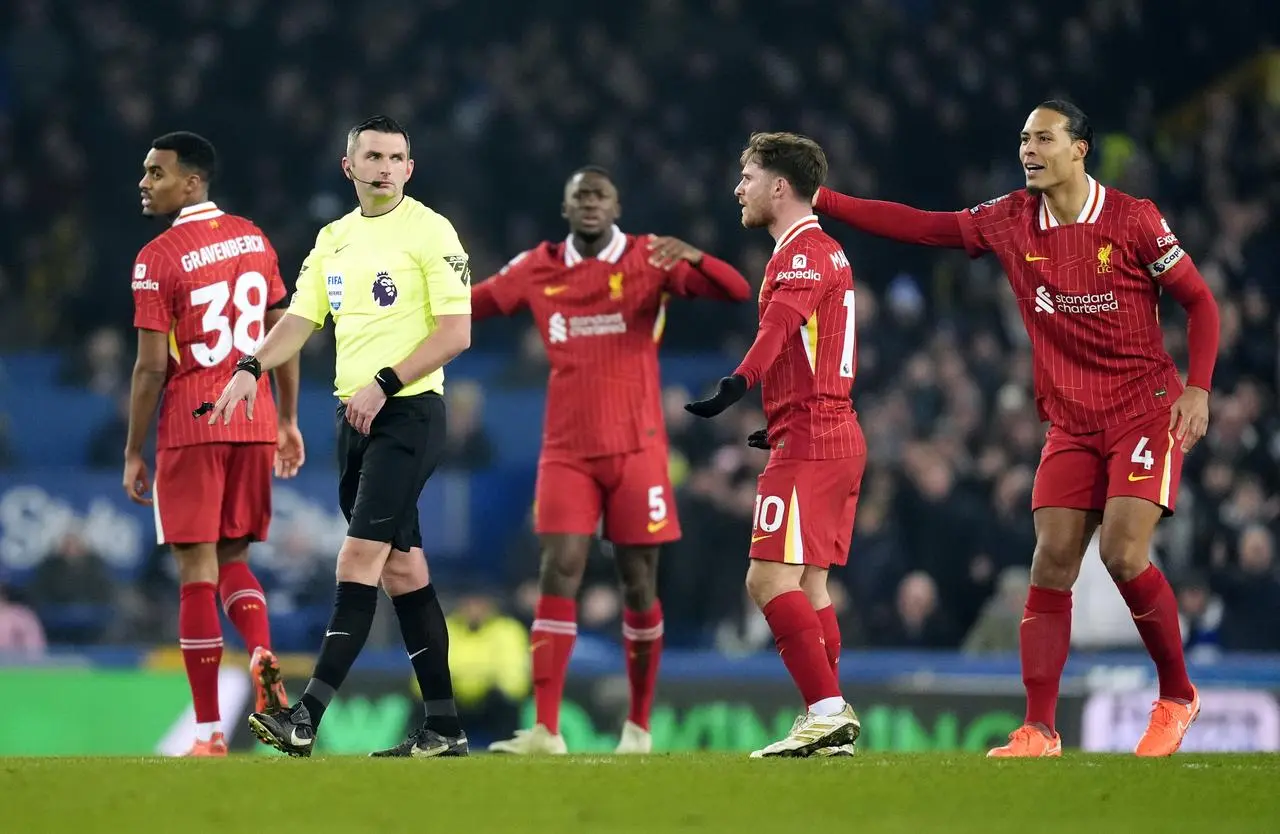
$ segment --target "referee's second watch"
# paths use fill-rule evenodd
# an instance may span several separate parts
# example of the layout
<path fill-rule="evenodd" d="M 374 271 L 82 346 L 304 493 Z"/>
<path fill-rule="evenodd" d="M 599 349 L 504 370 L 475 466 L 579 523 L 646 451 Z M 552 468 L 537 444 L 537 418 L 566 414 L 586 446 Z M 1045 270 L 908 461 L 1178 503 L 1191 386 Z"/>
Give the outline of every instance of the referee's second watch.
<path fill-rule="evenodd" d="M 375 374 L 375 380 L 386 396 L 391 397 L 395 396 L 403 387 L 402 382 L 392 367 L 384 367 Z"/>

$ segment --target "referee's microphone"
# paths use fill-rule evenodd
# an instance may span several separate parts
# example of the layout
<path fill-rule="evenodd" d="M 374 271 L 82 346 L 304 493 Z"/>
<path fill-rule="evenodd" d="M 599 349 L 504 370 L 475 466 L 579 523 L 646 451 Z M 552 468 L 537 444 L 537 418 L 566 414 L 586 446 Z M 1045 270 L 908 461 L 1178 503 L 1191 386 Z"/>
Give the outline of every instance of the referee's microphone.
<path fill-rule="evenodd" d="M 390 182 L 385 180 L 378 180 L 368 181 L 358 178 L 350 168 L 345 170 L 349 180 L 374 187 L 378 187 L 383 185 L 390 184 Z"/>

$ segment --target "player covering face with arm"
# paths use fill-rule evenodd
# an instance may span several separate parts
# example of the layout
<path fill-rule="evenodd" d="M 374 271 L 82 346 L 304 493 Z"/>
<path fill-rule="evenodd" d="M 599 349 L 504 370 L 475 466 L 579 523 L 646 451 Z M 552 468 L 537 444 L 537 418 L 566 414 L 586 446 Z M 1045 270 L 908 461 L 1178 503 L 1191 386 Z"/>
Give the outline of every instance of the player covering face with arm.
<path fill-rule="evenodd" d="M 1070 637 L 1071 591 L 1088 543 L 1100 527 L 1100 555 L 1125 600 L 1159 675 L 1160 697 L 1135 752 L 1146 757 L 1175 753 L 1199 711 L 1199 698 L 1187 675 L 1174 595 L 1164 576 L 1148 559 L 1158 519 L 1173 512 L 1183 457 L 1207 431 L 1209 394 L 1219 338 L 1218 307 L 1199 272 L 1153 203 L 1104 187 L 1085 172 L 1094 134 L 1083 111 L 1067 101 L 1048 101 L 1031 111 L 1021 131 L 1018 150 L 1027 188 L 960 212 L 926 212 L 898 204 L 847 197 L 824 189 L 815 196 L 816 209 L 870 233 L 905 242 L 965 249 L 974 257 L 990 252 L 1001 260 L 1032 341 L 1037 404 L 1050 427 L 1032 495 L 1037 541 L 1032 568 L 1032 583 L 1020 632 L 1023 675 L 1028 698 L 1026 722 L 993 756 L 1057 756 L 1062 750 L 1053 719 Z M 1189 363 L 1185 388 L 1164 346 L 1156 305 L 1165 290 L 1186 310 Z"/>
<path fill-rule="evenodd" d="M 442 367 L 470 345 L 470 275 L 467 256 L 450 221 L 403 193 L 413 168 L 407 132 L 391 118 L 373 117 L 350 130 L 341 169 L 353 184 L 360 207 L 324 228 L 302 268 L 289 314 L 254 355 L 243 360 L 216 405 L 209 422 L 231 419 L 241 399 L 252 409 L 255 377 L 297 353 L 314 330 L 333 316 L 337 359 L 335 392 L 339 400 L 340 505 L 350 525 L 337 558 L 335 607 L 312 676 L 301 699 L 292 708 L 250 715 L 250 727 L 262 740 L 291 755 L 309 756 L 324 713 L 366 641 L 375 612 L 379 583 L 393 600 L 407 651 L 423 695 L 426 722 L 402 744 L 374 755 L 404 757 L 466 756 L 468 745 L 458 719 L 449 669 L 447 625 L 427 569 L 418 515 L 418 498 L 442 454 L 445 440 Z"/>
<path fill-rule="evenodd" d="M 768 423 L 769 462 L 759 480 L 746 583 L 749 594 L 765 615 L 783 662 L 808 706 L 787 737 L 753 753 L 753 757 L 849 755 L 860 732 L 859 720 L 841 694 L 838 681 L 839 629 L 827 590 L 828 568 L 846 563 L 866 454 L 865 443 L 852 407 L 851 391 L 856 369 L 855 308 L 852 272 L 842 247 L 823 232 L 811 210 L 811 198 L 826 176 L 827 164 L 823 150 L 809 138 L 787 133 L 755 134 L 742 155 L 742 178 L 735 192 L 746 228 L 767 228 L 777 244 L 766 269 L 759 300 L 760 324 L 754 344 L 733 374 L 721 380 L 713 397 L 685 405 L 696 416 L 714 418 L 759 382 Z"/>
<path fill-rule="evenodd" d="M 473 287 L 473 314 L 479 318 L 529 310 L 546 347 L 551 370 L 546 401 L 547 412 L 536 488 L 535 529 L 542 543 L 538 601 L 530 639 L 536 712 L 534 726 L 490 747 L 495 752 L 526 754 L 567 752 L 559 730 L 559 714 L 567 666 L 576 638 L 576 600 L 595 533 L 611 540 L 624 602 L 623 639 L 632 704 L 616 751 L 642 754 L 651 750 L 649 723 L 663 639 L 662 609 L 656 593 L 659 546 L 681 537 L 668 471 L 668 450 L 662 416 L 657 351 L 669 295 L 742 302 L 751 294 L 748 283 L 733 267 L 677 238 L 624 234 L 617 225 L 622 209 L 617 187 L 606 170 L 590 166 L 574 171 L 565 184 L 561 212 L 570 230 L 564 242 L 545 243 L 514 258 L 502 271 Z"/>

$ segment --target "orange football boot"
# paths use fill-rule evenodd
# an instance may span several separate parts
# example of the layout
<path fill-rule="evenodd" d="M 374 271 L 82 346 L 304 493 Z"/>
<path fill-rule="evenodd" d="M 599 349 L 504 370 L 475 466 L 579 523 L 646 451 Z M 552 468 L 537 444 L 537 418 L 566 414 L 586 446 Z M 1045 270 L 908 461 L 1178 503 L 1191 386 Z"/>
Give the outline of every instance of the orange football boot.
<path fill-rule="evenodd" d="M 1174 701 L 1162 698 L 1154 702 L 1148 727 L 1135 747 L 1135 755 L 1142 757 L 1158 757 L 1169 756 L 1178 751 L 1188 730 L 1200 714 L 1201 702 L 1197 688 L 1192 686 L 1194 696 L 1190 704 L 1181 704 Z"/>
<path fill-rule="evenodd" d="M 255 713 L 268 713 L 288 708 L 289 704 L 281 676 L 278 658 L 268 649 L 259 646 L 253 653 L 250 664 L 250 677 L 253 684 L 255 696 Z"/>
<path fill-rule="evenodd" d="M 189 757 L 227 757 L 228 749 L 224 734 L 220 732 L 214 732 L 209 741 L 195 741 L 190 749 L 183 755 Z"/>
<path fill-rule="evenodd" d="M 987 757 L 998 758 L 1008 757 L 1015 758 L 1059 757 L 1063 754 L 1060 735 L 1055 732 L 1051 738 L 1036 726 L 1028 724 L 1020 727 L 1010 734 L 1008 744 L 991 749 L 988 753 Z"/>

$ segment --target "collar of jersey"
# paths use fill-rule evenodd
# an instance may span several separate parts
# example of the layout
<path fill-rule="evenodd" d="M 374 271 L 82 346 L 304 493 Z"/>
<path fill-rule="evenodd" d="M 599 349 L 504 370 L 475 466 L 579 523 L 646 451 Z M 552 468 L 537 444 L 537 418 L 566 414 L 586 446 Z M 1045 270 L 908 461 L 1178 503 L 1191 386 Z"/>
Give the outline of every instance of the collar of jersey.
<path fill-rule="evenodd" d="M 775 254 L 802 232 L 810 228 L 821 228 L 817 216 L 812 213 L 801 218 L 794 223 L 778 237 L 773 251 Z"/>
<path fill-rule="evenodd" d="M 172 225 L 177 226 L 186 223 L 215 218 L 224 214 L 213 201 L 206 201 L 181 209 Z"/>
<path fill-rule="evenodd" d="M 616 264 L 621 257 L 626 247 L 626 237 L 615 223 L 611 228 L 611 240 L 596 256 L 598 260 Z M 572 267 L 582 262 L 584 258 L 576 249 L 573 244 L 573 237 L 571 233 L 565 240 L 564 258 L 566 267 Z"/>
<path fill-rule="evenodd" d="M 1089 193 L 1080 213 L 1075 222 L 1092 224 L 1098 222 L 1105 200 L 1106 188 L 1096 181 L 1092 176 L 1086 175 L 1089 186 Z M 1049 209 L 1043 194 L 1040 198 L 1039 215 L 1039 227 L 1041 231 L 1062 226 Z"/>

